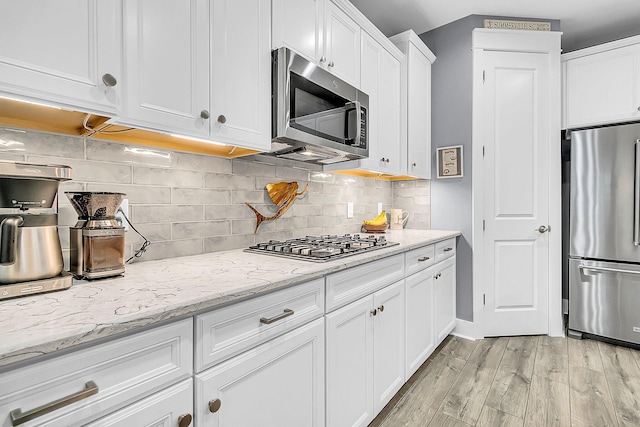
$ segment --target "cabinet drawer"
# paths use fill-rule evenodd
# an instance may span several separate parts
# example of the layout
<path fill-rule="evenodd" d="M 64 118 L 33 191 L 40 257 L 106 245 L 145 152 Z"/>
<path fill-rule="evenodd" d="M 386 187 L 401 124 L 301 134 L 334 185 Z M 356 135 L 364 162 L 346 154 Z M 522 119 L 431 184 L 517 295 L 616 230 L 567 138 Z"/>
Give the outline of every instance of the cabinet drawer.
<path fill-rule="evenodd" d="M 435 250 L 436 262 L 439 262 L 452 256 L 455 255 L 456 249 L 456 242 L 455 238 L 451 238 L 441 242 L 436 243 Z"/>
<path fill-rule="evenodd" d="M 195 371 L 199 372 L 241 352 L 324 315 L 324 279 L 320 278 L 309 282 L 228 306 L 196 317 L 196 338 Z"/>
<path fill-rule="evenodd" d="M 326 276 L 326 293 L 327 291 L 326 311 L 329 312 L 374 292 L 396 281 L 404 278 L 404 254 L 400 254 L 381 259 Z"/>
<path fill-rule="evenodd" d="M 10 425 L 11 411 L 19 418 L 33 411 L 41 412 L 27 425 L 66 426 L 85 424 L 158 391 L 180 380 L 189 378 L 192 373 L 193 338 L 192 318 L 61 356 L 32 365 L 10 371 L 0 376 L 0 418 Z M 38 410 L 60 399 L 65 399 L 68 403 L 52 411 Z M 84 391 L 87 396 L 74 400 Z M 96 387 L 97 393 L 92 394 Z"/>
<path fill-rule="evenodd" d="M 428 267 L 435 263 L 435 245 L 430 245 L 412 250 L 405 254 L 406 270 L 406 276 L 411 275 Z"/>

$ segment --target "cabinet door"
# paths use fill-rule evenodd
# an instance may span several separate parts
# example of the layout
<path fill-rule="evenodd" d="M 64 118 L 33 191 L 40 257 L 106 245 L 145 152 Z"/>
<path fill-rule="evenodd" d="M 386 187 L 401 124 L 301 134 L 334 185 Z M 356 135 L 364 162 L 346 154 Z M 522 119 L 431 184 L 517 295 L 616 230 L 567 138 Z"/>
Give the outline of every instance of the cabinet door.
<path fill-rule="evenodd" d="M 324 319 L 319 319 L 235 357 L 196 376 L 195 417 L 197 426 L 255 427 L 303 426 L 324 427 Z"/>
<path fill-rule="evenodd" d="M 330 0 L 326 0 L 324 45 L 327 69 L 334 74 L 355 87 L 360 87 L 360 40 L 361 34 L 359 25 Z"/>
<path fill-rule="evenodd" d="M 380 412 L 401 387 L 404 383 L 404 279 L 373 294 L 375 314 L 374 319 L 374 365 L 373 382 L 374 410 L 376 414 Z"/>
<path fill-rule="evenodd" d="M 0 91 L 41 100 L 45 100 L 93 112 L 115 113 L 119 111 L 121 83 L 121 0 L 68 0 L 52 2 L 44 2 L 36 0 L 0 0 Z M 116 78 L 115 86 L 109 87 L 103 81 L 103 76 L 108 74 Z"/>
<path fill-rule="evenodd" d="M 400 92 L 401 76 L 401 63 L 368 34 L 362 32 L 362 59 L 361 90 L 369 95 L 369 158 L 360 161 L 363 167 L 377 172 L 393 174 L 399 174 L 401 170 L 401 96 Z"/>
<path fill-rule="evenodd" d="M 132 0 L 125 3 L 124 24 L 125 76 L 125 115 L 118 121 L 122 123 L 198 137 L 209 137 L 209 121 L 203 117 L 208 117 L 209 103 L 209 0 Z"/>
<path fill-rule="evenodd" d="M 113 413 L 95 422 L 85 425 L 89 427 L 135 426 L 140 427 L 169 427 L 187 425 L 186 421 L 193 418 L 193 379 L 189 379 L 160 392 L 154 394 L 134 404 Z"/>
<path fill-rule="evenodd" d="M 212 86 L 211 99 L 211 139 L 218 141 L 248 148 L 268 151 L 271 146 L 271 50 L 269 41 L 271 17 L 270 0 L 212 0 L 212 32 L 211 82 Z"/>
<path fill-rule="evenodd" d="M 273 49 L 284 46 L 304 56 L 309 60 L 318 64 L 323 55 L 324 0 L 273 0 L 272 11 L 272 20 L 273 30 L 272 45 Z"/>
<path fill-rule="evenodd" d="M 327 374 L 326 379 L 327 395 L 326 418 L 327 426 L 366 426 L 374 417 L 373 398 L 373 296 L 369 295 L 325 316 L 326 320 L 326 339 Z"/>
<path fill-rule="evenodd" d="M 455 327 L 456 315 L 456 259 L 455 256 L 435 265 L 434 287 L 435 297 L 435 325 L 437 334 L 436 337 L 436 345 L 440 344 Z"/>
<path fill-rule="evenodd" d="M 434 311 L 434 299 L 433 290 L 434 274 L 435 266 L 409 276 L 405 281 L 405 382 L 424 363 L 435 348 Z"/>
<path fill-rule="evenodd" d="M 412 43 L 408 43 L 407 69 L 407 95 L 408 99 L 407 120 L 408 169 L 407 173 L 412 176 L 427 179 L 431 179 L 431 61 L 418 50 Z"/>
<path fill-rule="evenodd" d="M 571 128 L 630 120 L 634 120 L 640 117 L 640 45 L 632 45 L 565 61 L 565 128 Z"/>

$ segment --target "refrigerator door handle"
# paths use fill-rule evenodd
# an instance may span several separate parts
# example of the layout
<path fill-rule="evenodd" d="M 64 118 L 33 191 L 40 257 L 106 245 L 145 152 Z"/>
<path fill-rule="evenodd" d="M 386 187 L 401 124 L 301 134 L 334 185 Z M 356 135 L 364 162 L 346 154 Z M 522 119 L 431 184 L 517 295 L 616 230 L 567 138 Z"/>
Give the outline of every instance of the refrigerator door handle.
<path fill-rule="evenodd" d="M 622 269 L 605 267 L 599 267 L 587 265 L 581 265 L 583 264 L 579 265 L 579 269 L 583 271 L 586 270 L 591 270 L 607 272 L 622 273 L 627 274 L 640 275 L 640 271 Z"/>
<path fill-rule="evenodd" d="M 634 213 L 633 236 L 633 245 L 640 246 L 640 139 L 637 139 L 635 145 L 635 152 L 634 185 Z"/>

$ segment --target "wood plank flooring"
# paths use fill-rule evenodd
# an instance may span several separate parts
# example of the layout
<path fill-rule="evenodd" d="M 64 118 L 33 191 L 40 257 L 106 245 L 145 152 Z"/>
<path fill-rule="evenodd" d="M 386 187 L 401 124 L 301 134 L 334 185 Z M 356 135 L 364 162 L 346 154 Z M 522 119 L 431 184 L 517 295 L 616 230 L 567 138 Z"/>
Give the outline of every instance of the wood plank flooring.
<path fill-rule="evenodd" d="M 530 427 L 553 426 L 561 427 L 574 426 L 640 426 L 640 351 L 591 340 L 580 340 L 542 336 L 488 338 L 483 340 L 471 341 L 449 336 L 443 343 L 374 420 L 369 427 L 426 427 L 513 426 Z"/>

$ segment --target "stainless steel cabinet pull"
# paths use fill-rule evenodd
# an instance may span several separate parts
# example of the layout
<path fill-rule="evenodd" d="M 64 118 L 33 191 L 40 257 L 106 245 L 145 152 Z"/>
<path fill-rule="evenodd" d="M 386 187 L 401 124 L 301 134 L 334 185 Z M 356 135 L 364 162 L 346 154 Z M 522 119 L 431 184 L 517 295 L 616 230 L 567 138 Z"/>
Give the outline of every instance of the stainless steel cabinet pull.
<path fill-rule="evenodd" d="M 102 80 L 106 87 L 112 87 L 116 86 L 117 82 L 116 78 L 112 75 L 108 73 L 107 73 L 102 76 Z"/>
<path fill-rule="evenodd" d="M 284 309 L 284 312 L 271 318 L 263 318 L 265 317 L 260 318 L 260 323 L 266 324 L 270 324 L 290 316 L 294 314 L 294 311 L 290 309 Z"/>
<path fill-rule="evenodd" d="M 640 245 L 640 139 L 637 139 L 635 146 L 635 156 L 634 179 L 634 211 L 633 234 L 633 245 L 638 246 Z"/>
<path fill-rule="evenodd" d="M 437 278 L 441 277 L 441 273 L 437 273 L 434 277 L 435 279 L 439 279 Z"/>
<path fill-rule="evenodd" d="M 324 56 L 322 56 L 319 61 L 321 63 L 326 62 L 326 57 Z"/>
<path fill-rule="evenodd" d="M 334 67 L 334 62 L 332 61 L 330 61 L 328 65 L 330 67 Z"/>
<path fill-rule="evenodd" d="M 60 399 L 24 413 L 20 408 L 11 411 L 10 413 L 12 425 L 17 426 L 58 409 L 87 398 L 98 393 L 99 390 L 97 385 L 93 381 L 89 381 L 85 384 L 85 388 L 79 392 Z"/>
<path fill-rule="evenodd" d="M 370 314 L 374 316 L 378 315 L 377 314 L 377 309 L 374 309 L 370 311 Z"/>
<path fill-rule="evenodd" d="M 385 158 L 383 156 L 380 160 L 381 162 L 385 162 Z"/>
<path fill-rule="evenodd" d="M 200 117 L 203 119 L 209 119 L 210 115 L 210 113 L 206 110 L 202 110 L 200 114 Z"/>
<path fill-rule="evenodd" d="M 208 402 L 208 406 L 211 413 L 215 413 L 220 409 L 221 405 L 221 400 L 219 399 L 215 399 Z"/>
<path fill-rule="evenodd" d="M 630 270 L 621 269 L 605 267 L 600 267 L 584 265 L 580 265 L 579 268 L 581 270 L 591 270 L 609 272 L 622 273 L 627 274 L 640 275 L 640 271 Z"/>
<path fill-rule="evenodd" d="M 453 250 L 453 248 L 451 247 L 447 247 L 449 248 L 445 248 L 444 251 L 444 252 L 448 252 Z"/>
<path fill-rule="evenodd" d="M 422 262 L 426 261 L 430 259 L 430 257 L 424 256 L 426 257 L 422 257 L 418 259 L 418 262 Z"/>
<path fill-rule="evenodd" d="M 534 230 L 535 231 L 539 231 L 537 232 L 541 233 L 541 234 L 551 230 L 550 226 L 546 226 L 542 225 L 540 227 Z"/>
<path fill-rule="evenodd" d="M 178 420 L 178 427 L 189 427 L 192 421 L 192 415 L 190 414 L 184 414 L 180 416 Z"/>
<path fill-rule="evenodd" d="M 217 119 L 218 123 L 219 123 L 223 124 L 226 123 L 226 117 L 223 115 L 219 115 Z"/>
<path fill-rule="evenodd" d="M 381 312 L 385 311 L 384 310 L 384 305 L 380 305 L 382 306 L 378 307 L 378 310 Z"/>

